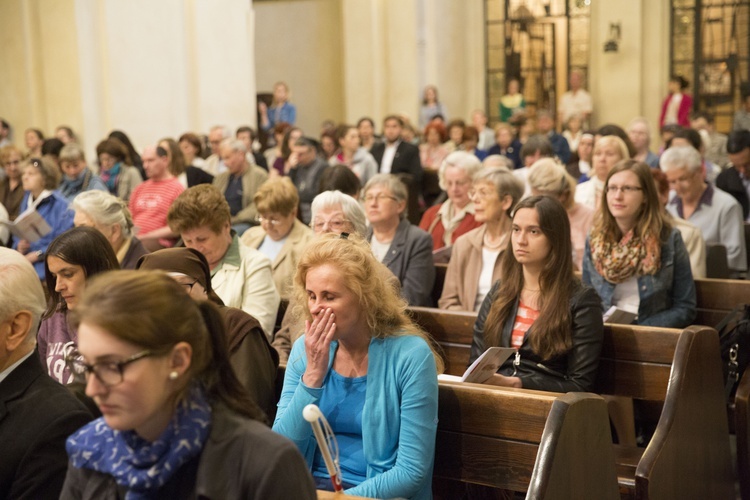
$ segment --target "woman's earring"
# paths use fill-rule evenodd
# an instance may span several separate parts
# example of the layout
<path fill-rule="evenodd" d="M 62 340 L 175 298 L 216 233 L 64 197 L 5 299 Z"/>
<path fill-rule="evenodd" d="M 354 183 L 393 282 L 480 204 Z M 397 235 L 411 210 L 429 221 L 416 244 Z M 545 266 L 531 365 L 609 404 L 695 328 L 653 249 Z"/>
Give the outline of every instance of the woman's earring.
<path fill-rule="evenodd" d="M 175 380 L 178 378 L 179 374 L 177 371 L 172 371 L 171 373 L 170 371 L 169 378 L 171 380 Z"/>

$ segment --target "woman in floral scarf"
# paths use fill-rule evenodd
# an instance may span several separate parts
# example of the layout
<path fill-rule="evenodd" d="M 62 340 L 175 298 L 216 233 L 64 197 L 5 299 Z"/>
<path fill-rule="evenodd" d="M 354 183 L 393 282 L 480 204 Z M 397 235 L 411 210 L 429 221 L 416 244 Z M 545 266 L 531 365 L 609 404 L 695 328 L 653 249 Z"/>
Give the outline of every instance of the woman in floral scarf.
<path fill-rule="evenodd" d="M 164 273 L 140 271 L 107 272 L 92 280 L 75 312 L 72 323 L 78 330 L 78 352 L 67 356 L 71 373 L 86 385 L 86 394 L 94 399 L 103 415 L 73 434 L 66 442 L 70 463 L 61 498 L 108 498 L 143 499 L 152 498 L 316 498 L 313 482 L 301 455 L 290 441 L 276 434 L 265 425 L 260 410 L 242 388 L 229 363 L 221 316 L 209 301 L 194 303 L 186 291 L 194 285 L 179 284 Z"/>
<path fill-rule="evenodd" d="M 696 315 L 696 293 L 688 254 L 679 231 L 671 226 L 661 209 L 655 185 L 648 166 L 644 163 L 633 160 L 624 160 L 617 163 L 608 174 L 603 191 L 606 198 L 599 206 L 586 246 L 583 264 L 583 281 L 596 289 L 601 298 L 605 312 L 612 306 L 638 315 L 634 323 L 652 326 L 682 328 L 691 324 Z"/>

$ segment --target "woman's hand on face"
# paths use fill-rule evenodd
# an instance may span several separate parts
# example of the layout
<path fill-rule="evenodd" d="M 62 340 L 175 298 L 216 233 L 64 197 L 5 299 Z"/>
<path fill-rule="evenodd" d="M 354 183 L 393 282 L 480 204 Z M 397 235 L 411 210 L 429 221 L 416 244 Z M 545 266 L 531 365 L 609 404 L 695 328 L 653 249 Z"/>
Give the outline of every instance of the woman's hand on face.
<path fill-rule="evenodd" d="M 17 249 L 21 254 L 25 254 L 24 255 L 28 253 L 30 249 L 30 244 L 27 240 L 23 239 L 21 241 L 20 239 L 17 248 Z"/>
<path fill-rule="evenodd" d="M 312 322 L 306 320 L 305 327 L 305 346 L 307 358 L 307 366 L 303 378 L 303 383 L 309 387 L 316 388 L 321 387 L 326 374 L 328 370 L 329 360 L 330 344 L 334 337 L 336 329 L 335 318 L 332 309 L 328 308 L 317 313 Z"/>
<path fill-rule="evenodd" d="M 522 388 L 522 383 L 520 377 L 509 377 L 498 374 L 494 374 L 487 382 L 488 384 L 493 385 L 507 387 Z"/>

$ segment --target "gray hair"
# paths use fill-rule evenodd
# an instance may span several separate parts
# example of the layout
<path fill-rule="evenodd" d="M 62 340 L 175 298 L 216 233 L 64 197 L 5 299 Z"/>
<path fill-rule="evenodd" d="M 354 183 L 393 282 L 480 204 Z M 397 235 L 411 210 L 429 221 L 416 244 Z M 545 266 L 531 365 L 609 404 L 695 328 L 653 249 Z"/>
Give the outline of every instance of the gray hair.
<path fill-rule="evenodd" d="M 447 169 L 451 167 L 457 168 L 467 174 L 470 179 L 480 170 L 482 165 L 479 159 L 473 154 L 462 151 L 456 151 L 449 154 L 444 160 L 440 166 L 438 172 L 440 188 L 447 191 L 447 186 L 445 183 L 445 174 Z"/>
<path fill-rule="evenodd" d="M 398 202 L 403 202 L 408 206 L 408 190 L 405 184 L 401 180 L 400 178 L 392 174 L 380 173 L 370 178 L 362 190 L 363 198 L 369 190 L 375 186 L 385 186 L 396 199 Z M 403 219 L 407 216 L 407 211 L 406 209 L 400 213 L 400 218 Z"/>
<path fill-rule="evenodd" d="M 661 170 L 665 173 L 680 168 L 686 168 L 689 172 L 694 173 L 702 168 L 702 159 L 700 154 L 696 149 L 691 146 L 673 146 L 666 150 L 661 156 L 659 162 Z"/>
<path fill-rule="evenodd" d="M 12 249 L 0 247 L 0 294 L 0 320 L 6 320 L 21 310 L 30 311 L 32 318 L 32 324 L 25 341 L 33 345 L 42 315 L 46 307 L 45 295 L 39 278 L 34 268 L 23 255 Z"/>
<path fill-rule="evenodd" d="M 524 183 L 515 175 L 508 170 L 502 167 L 484 167 L 473 177 L 473 183 L 486 182 L 493 184 L 500 199 L 507 195 L 511 196 L 512 203 L 508 210 L 507 214 L 510 218 L 513 209 L 523 196 L 525 189 Z"/>
<path fill-rule="evenodd" d="M 98 224 L 105 226 L 109 226 L 119 224 L 121 228 L 123 237 L 130 237 L 133 226 L 132 217 L 126 203 L 119 198 L 107 192 L 99 190 L 89 190 L 81 193 L 75 197 L 71 203 L 70 208 L 75 211 L 79 211 L 86 214 Z"/>
<path fill-rule="evenodd" d="M 651 129 L 650 125 L 648 121 L 645 117 L 636 117 L 629 122 L 627 130 L 629 131 L 634 125 L 639 124 L 643 124 L 645 127 L 647 136 L 648 136 L 650 140 L 651 134 Z"/>
<path fill-rule="evenodd" d="M 311 225 L 319 212 L 328 208 L 336 207 L 340 207 L 346 218 L 353 226 L 357 234 L 364 238 L 367 230 L 365 214 L 360 204 L 352 197 L 339 191 L 324 191 L 316 196 L 313 200 L 311 206 Z"/>
<path fill-rule="evenodd" d="M 217 125 L 213 126 L 209 129 L 209 133 L 213 132 L 218 130 L 221 131 L 223 139 L 227 139 L 231 137 L 231 132 L 229 128 L 225 126 L 221 125 Z"/>
<path fill-rule="evenodd" d="M 85 155 L 83 149 L 76 143 L 71 142 L 65 145 L 61 150 L 59 156 L 59 162 L 85 161 Z"/>
<path fill-rule="evenodd" d="M 234 138 L 226 138 L 221 141 L 220 148 L 227 148 L 234 152 L 238 152 L 247 153 L 247 148 L 245 144 L 241 140 Z"/>
<path fill-rule="evenodd" d="M 481 167 L 499 167 L 508 169 L 510 171 L 514 170 L 514 165 L 512 161 L 505 156 L 497 154 L 489 155 L 481 162 Z"/>

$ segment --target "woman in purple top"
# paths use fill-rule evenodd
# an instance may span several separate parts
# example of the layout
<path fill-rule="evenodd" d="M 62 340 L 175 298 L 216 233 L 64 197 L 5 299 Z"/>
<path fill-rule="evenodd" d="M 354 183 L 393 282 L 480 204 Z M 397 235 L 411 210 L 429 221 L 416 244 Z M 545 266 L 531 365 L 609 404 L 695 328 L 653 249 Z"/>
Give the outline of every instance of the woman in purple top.
<path fill-rule="evenodd" d="M 83 293 L 88 279 L 92 276 L 105 271 L 120 269 L 119 265 L 111 245 L 98 230 L 90 227 L 77 227 L 62 234 L 52 241 L 47 250 L 45 262 L 46 285 L 49 293 L 49 302 L 40 327 L 37 338 L 39 354 L 50 376 L 62 384 L 67 384 L 73 380 L 65 364 L 65 351 L 77 343 L 77 332 L 68 329 L 67 312 L 75 308 Z"/>

